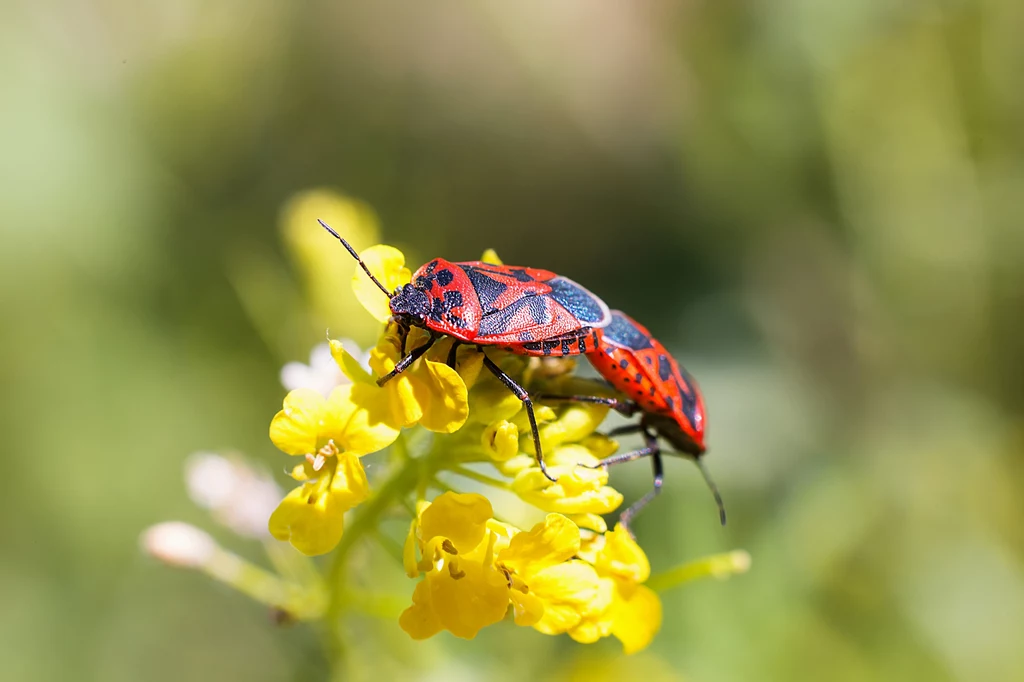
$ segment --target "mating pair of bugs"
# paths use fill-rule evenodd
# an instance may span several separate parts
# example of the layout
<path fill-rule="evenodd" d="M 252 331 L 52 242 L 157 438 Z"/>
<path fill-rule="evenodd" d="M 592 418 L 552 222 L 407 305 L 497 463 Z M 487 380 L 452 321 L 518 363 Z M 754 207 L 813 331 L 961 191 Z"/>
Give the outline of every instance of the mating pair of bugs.
<path fill-rule="evenodd" d="M 620 519 L 624 526 L 659 493 L 663 482 L 662 450 L 658 439 L 667 441 L 678 454 L 689 455 L 700 469 L 716 500 L 722 525 L 727 520 L 721 497 L 703 466 L 705 417 L 704 401 L 694 380 L 644 327 L 621 311 L 612 311 L 600 298 L 573 281 L 546 270 L 484 263 L 479 261 L 453 263 L 440 258 L 433 259 L 414 272 L 410 283 L 390 292 L 371 272 L 349 243 L 323 221 L 319 223 L 340 241 L 374 283 L 389 299 L 393 319 L 403 331 L 403 339 L 413 325 L 429 331 L 428 341 L 404 355 L 392 371 L 376 380 L 380 386 L 407 369 L 444 335 L 455 338 L 447 359 L 454 368 L 459 345 L 492 346 L 520 355 L 558 357 L 584 354 L 597 370 L 625 399 L 590 396 L 535 396 L 536 400 L 585 402 L 606 405 L 629 418 L 640 412 L 639 422 L 614 429 L 609 435 L 641 433 L 646 443 L 644 448 L 607 457 L 598 467 L 651 456 L 655 488 L 623 512 Z M 531 395 L 484 353 L 483 364 L 524 403 L 530 423 L 537 461 L 543 474 L 555 481 L 546 468 Z"/>

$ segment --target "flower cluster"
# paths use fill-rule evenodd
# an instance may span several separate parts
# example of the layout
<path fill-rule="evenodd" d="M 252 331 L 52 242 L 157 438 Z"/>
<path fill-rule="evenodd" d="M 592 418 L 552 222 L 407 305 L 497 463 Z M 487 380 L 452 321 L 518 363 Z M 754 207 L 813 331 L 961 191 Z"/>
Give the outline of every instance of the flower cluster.
<path fill-rule="evenodd" d="M 644 552 L 625 528 L 608 529 L 604 517 L 619 508 L 624 497 L 608 483 L 608 471 L 598 463 L 618 449 L 618 443 L 596 431 L 607 415 L 607 406 L 569 402 L 534 405 L 550 480 L 538 467 L 528 416 L 520 399 L 483 367 L 484 354 L 476 347 L 462 346 L 452 355 L 452 341 L 441 340 L 408 368 L 380 386 L 376 380 L 392 372 L 407 352 L 425 342 L 425 331 L 401 329 L 391 320 L 387 297 L 357 268 L 351 280 L 354 297 L 381 326 L 376 344 L 364 353 L 351 341 L 330 339 L 313 350 L 309 364 L 288 363 L 281 374 L 288 393 L 269 427 L 270 440 L 281 452 L 299 459 L 289 471 L 296 484 L 270 513 L 267 501 L 278 490 L 267 478 L 250 473 L 239 461 L 209 456 L 190 465 L 189 482 L 200 504 L 242 535 L 265 540 L 272 562 L 286 578 L 278 578 L 223 550 L 199 530 L 180 524 L 157 525 L 143 537 L 147 551 L 169 563 L 200 569 L 297 619 L 338 618 L 344 612 L 346 564 L 350 549 L 363 534 L 376 533 L 386 515 L 406 512 L 412 517 L 401 557 L 406 574 L 417 581 L 398 625 L 414 639 L 430 638 L 443 630 L 462 638 L 474 638 L 481 629 L 504 620 L 550 635 L 564 634 L 584 644 L 614 635 L 628 654 L 646 648 L 661 627 L 661 600 L 647 584 L 651 568 Z M 532 393 L 556 395 L 610 395 L 606 386 L 574 375 L 575 360 L 527 358 L 488 348 L 487 357 Z M 360 251 L 366 266 L 389 291 L 408 283 L 412 276 L 400 251 L 380 244 Z M 500 489 L 515 518 L 534 518 L 520 529 L 494 510 L 491 500 L 478 492 L 456 492 L 461 486 L 478 491 Z M 323 578 L 307 558 L 334 552 L 329 578 Z M 362 458 L 375 453 L 384 460 L 380 477 L 367 477 Z M 741 561 L 718 558 L 719 575 L 742 569 Z M 282 555 L 275 540 L 289 543 L 299 554 Z M 288 240 L 308 247 L 308 240 L 293 229 Z M 231 485 L 212 479 L 232 473 Z M 260 502 L 246 504 L 246 489 Z M 346 533 L 346 512 L 356 515 Z M 262 517 L 270 537 L 258 530 Z M 483 260 L 500 263 L 492 251 Z M 307 261 L 314 250 L 302 248 Z"/>
<path fill-rule="evenodd" d="M 423 576 L 413 595 L 413 604 L 401 615 L 400 626 L 416 639 L 430 637 L 443 629 L 465 638 L 473 638 L 481 628 L 501 620 L 511 608 L 514 622 L 550 635 L 566 633 L 579 642 L 589 643 L 613 633 L 625 643 L 627 653 L 644 648 L 662 622 L 660 600 L 641 583 L 650 575 L 646 556 L 628 533 L 620 529 L 584 540 L 578 526 L 563 514 L 551 513 L 527 532 L 493 518 L 492 504 L 482 495 L 445 492 L 432 503 L 423 503 L 409 533 L 404 556 L 409 577 Z"/>
<path fill-rule="evenodd" d="M 375 380 L 391 371 L 403 354 L 402 342 L 381 292 L 357 271 L 353 281 L 356 296 L 385 327 L 376 347 L 369 352 L 368 372 L 340 341 L 330 340 L 330 354 L 345 378 L 325 396 L 309 387 L 291 390 L 271 424 L 270 438 L 283 453 L 304 458 L 291 472 L 298 483 L 270 517 L 270 533 L 308 555 L 326 554 L 339 544 L 344 530 L 344 513 L 367 499 L 371 492 L 359 458 L 389 447 L 406 428 L 417 426 L 447 437 L 421 458 L 422 477 L 406 493 L 442 486 L 438 478 L 444 471 L 511 491 L 524 502 L 548 514 L 543 522 L 526 531 L 496 520 L 490 501 L 482 495 L 444 492 L 431 503 L 421 496 L 404 553 L 408 575 L 421 578 L 399 623 L 414 638 L 430 637 L 443 629 L 466 639 L 511 613 L 514 622 L 550 635 L 566 633 L 584 643 L 615 634 L 632 650 L 645 647 L 660 625 L 660 601 L 641 584 L 649 574 L 647 558 L 626 531 L 608 531 L 602 517 L 619 507 L 623 495 L 608 485 L 608 471 L 595 465 L 618 446 L 595 431 L 608 412 L 605 406 L 572 403 L 561 407 L 537 406 L 541 439 L 554 483 L 538 467 L 523 403 L 489 373 L 481 372 L 483 356 L 475 349 L 460 351 L 456 371 L 443 362 L 451 347 L 443 343 L 381 387 Z M 571 375 L 572 361 L 542 363 L 501 353 L 492 354 L 506 372 L 529 385 L 564 394 L 600 390 Z M 391 289 L 411 280 L 402 253 L 390 247 L 376 245 L 361 253 L 369 269 Z M 491 465 L 501 478 L 480 474 L 481 465 Z M 414 330 L 409 346 L 419 342 Z"/>

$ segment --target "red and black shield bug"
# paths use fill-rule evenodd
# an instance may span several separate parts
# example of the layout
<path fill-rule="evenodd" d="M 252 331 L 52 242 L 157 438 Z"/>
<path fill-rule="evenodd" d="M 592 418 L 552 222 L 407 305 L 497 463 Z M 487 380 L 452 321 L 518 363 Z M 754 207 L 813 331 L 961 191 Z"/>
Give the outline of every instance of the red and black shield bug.
<path fill-rule="evenodd" d="M 722 525 L 727 521 L 722 498 L 701 460 L 705 450 L 704 438 L 706 419 L 703 397 L 695 381 L 647 329 L 624 313 L 612 310 L 612 322 L 603 329 L 599 349 L 587 354 L 587 358 L 604 378 L 617 390 L 629 397 L 624 400 L 591 396 L 544 396 L 538 399 L 565 400 L 605 404 L 627 416 L 641 412 L 640 422 L 615 429 L 608 435 L 642 433 L 646 443 L 644 448 L 611 456 L 603 460 L 599 467 L 651 456 L 654 475 L 654 489 L 622 513 L 621 521 L 627 528 L 632 518 L 661 491 L 663 480 L 662 450 L 658 438 L 668 441 L 677 453 L 690 456 L 697 465 L 711 490 L 717 503 Z"/>
<path fill-rule="evenodd" d="M 439 258 L 431 260 L 412 274 L 411 282 L 391 292 L 374 276 L 353 248 L 332 228 L 320 220 L 321 225 L 340 241 L 378 288 L 388 296 L 392 317 L 406 332 L 414 325 L 430 332 L 428 341 L 405 355 L 390 373 L 376 380 L 380 386 L 405 370 L 425 353 L 442 336 L 454 337 L 455 341 L 448 356 L 449 364 L 453 366 L 458 345 L 493 346 L 522 355 L 553 356 L 578 355 L 597 351 L 600 341 L 600 329 L 612 322 L 611 312 L 602 300 L 575 282 L 545 270 L 479 262 L 452 262 Z M 527 391 L 484 354 L 483 364 L 524 403 L 530 423 L 539 467 L 551 481 L 544 461 L 532 400 Z"/>

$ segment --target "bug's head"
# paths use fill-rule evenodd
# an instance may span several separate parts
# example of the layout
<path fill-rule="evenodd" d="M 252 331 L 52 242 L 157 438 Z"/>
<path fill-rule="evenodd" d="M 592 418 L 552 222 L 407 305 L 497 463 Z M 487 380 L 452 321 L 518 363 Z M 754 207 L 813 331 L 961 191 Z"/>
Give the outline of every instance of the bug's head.
<path fill-rule="evenodd" d="M 411 318 L 423 321 L 431 309 L 431 300 L 425 291 L 410 283 L 396 289 L 390 297 L 390 307 L 393 315 L 400 317 Z"/>
<path fill-rule="evenodd" d="M 704 454 L 705 450 L 703 438 L 703 429 L 698 433 L 691 427 L 686 418 L 679 414 L 651 414 L 648 418 L 649 423 L 656 429 L 660 436 L 669 442 L 676 451 L 697 458 Z"/>
<path fill-rule="evenodd" d="M 390 292 L 372 273 L 352 246 L 333 229 L 322 220 L 317 221 L 342 244 L 376 286 L 389 298 L 390 306 L 393 315 L 411 321 L 424 319 L 430 309 L 430 303 L 429 298 L 425 292 L 411 284 L 407 284 L 396 288 L 394 292 Z"/>

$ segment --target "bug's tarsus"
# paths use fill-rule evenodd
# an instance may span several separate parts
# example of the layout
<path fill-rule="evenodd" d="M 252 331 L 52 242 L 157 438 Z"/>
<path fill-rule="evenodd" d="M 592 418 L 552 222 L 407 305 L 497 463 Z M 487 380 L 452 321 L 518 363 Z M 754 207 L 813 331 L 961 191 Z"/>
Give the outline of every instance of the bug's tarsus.
<path fill-rule="evenodd" d="M 718 488 L 704 464 L 700 458 L 696 457 L 694 461 L 706 483 L 713 495 L 718 508 L 721 525 L 725 527 L 727 519 L 725 505 Z"/>
<path fill-rule="evenodd" d="M 655 437 L 648 435 L 648 445 L 647 449 L 652 450 L 652 466 L 654 478 L 653 489 L 646 494 L 639 500 L 635 502 L 624 512 L 620 516 L 620 523 L 633 535 L 629 528 L 631 521 L 637 514 L 660 494 L 663 484 L 664 474 L 662 458 Z"/>
<path fill-rule="evenodd" d="M 341 242 L 341 243 L 358 263 L 364 271 L 376 285 L 382 291 L 390 298 L 392 294 L 370 271 L 364 262 L 351 245 L 332 228 L 322 220 L 318 218 L 318 222 L 332 235 Z"/>
<path fill-rule="evenodd" d="M 417 360 L 427 352 L 436 341 L 438 336 L 433 334 L 426 343 L 416 348 L 402 358 L 390 372 L 376 380 L 377 386 L 382 386 L 396 376 L 406 370 Z"/>

